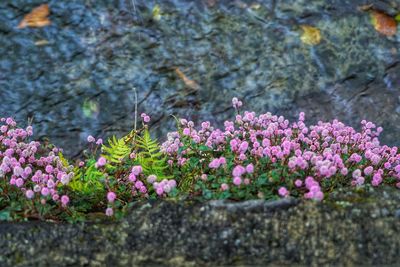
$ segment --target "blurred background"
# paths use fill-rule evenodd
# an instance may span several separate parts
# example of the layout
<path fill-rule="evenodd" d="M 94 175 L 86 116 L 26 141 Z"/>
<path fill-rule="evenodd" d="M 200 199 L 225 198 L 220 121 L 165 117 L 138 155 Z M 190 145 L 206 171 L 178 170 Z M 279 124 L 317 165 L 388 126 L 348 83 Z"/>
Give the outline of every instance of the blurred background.
<path fill-rule="evenodd" d="M 222 128 L 224 120 L 233 118 L 234 112 L 231 106 L 231 97 L 237 97 L 244 101 L 244 109 L 259 112 L 271 112 L 295 120 L 300 111 L 305 111 L 308 124 L 337 118 L 357 128 L 362 119 L 373 121 L 384 128 L 382 143 L 400 146 L 400 32 L 398 25 L 400 9 L 400 1 L 322 0 L 140 0 L 65 0 L 43 1 L 1 0 L 0 8 L 0 116 L 13 116 L 24 126 L 32 117 L 36 139 L 49 138 L 55 145 L 63 147 L 68 156 L 77 156 L 85 147 L 88 134 L 104 138 L 112 134 L 123 135 L 133 127 L 135 98 L 133 88 L 137 90 L 139 114 L 145 112 L 152 116 L 153 132 L 162 142 L 166 132 L 176 129 L 171 114 L 198 122 L 208 120 Z"/>

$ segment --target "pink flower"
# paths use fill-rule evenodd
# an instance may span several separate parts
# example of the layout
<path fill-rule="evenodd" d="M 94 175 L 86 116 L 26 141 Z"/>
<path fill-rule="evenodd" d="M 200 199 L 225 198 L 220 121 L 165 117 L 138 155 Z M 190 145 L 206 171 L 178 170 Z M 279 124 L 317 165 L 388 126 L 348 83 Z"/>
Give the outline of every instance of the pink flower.
<path fill-rule="evenodd" d="M 232 100 L 232 105 L 235 107 L 237 105 L 238 101 L 239 101 L 237 97 L 233 97 Z"/>
<path fill-rule="evenodd" d="M 140 181 L 136 181 L 135 184 L 135 188 L 138 189 L 139 189 L 144 185 L 142 181 L 138 180 Z"/>
<path fill-rule="evenodd" d="M 164 192 L 169 193 L 171 190 L 172 189 L 170 185 L 168 184 L 169 183 L 165 184 L 163 188 Z"/>
<path fill-rule="evenodd" d="M 224 191 L 228 190 L 229 188 L 228 184 L 224 183 L 222 183 L 221 186 L 221 190 Z"/>
<path fill-rule="evenodd" d="M 169 180 L 168 183 L 171 187 L 171 188 L 175 188 L 176 186 L 176 182 L 173 178 L 172 180 Z"/>
<path fill-rule="evenodd" d="M 27 190 L 25 194 L 28 199 L 32 199 L 34 196 L 34 192 L 31 190 Z"/>
<path fill-rule="evenodd" d="M 150 116 L 147 115 L 143 117 L 143 121 L 146 123 L 150 122 Z"/>
<path fill-rule="evenodd" d="M 164 191 L 162 187 L 157 187 L 156 192 L 156 194 L 160 196 L 163 195 Z"/>
<path fill-rule="evenodd" d="M 90 134 L 87 138 L 87 140 L 90 144 L 91 143 L 95 142 L 95 138 L 91 135 Z"/>
<path fill-rule="evenodd" d="M 318 201 L 322 201 L 324 197 L 324 196 L 323 192 L 319 191 L 315 193 L 313 198 Z"/>
<path fill-rule="evenodd" d="M 114 192 L 111 191 L 107 193 L 107 198 L 108 202 L 112 203 L 113 202 L 114 202 L 117 196 L 116 195 Z"/>
<path fill-rule="evenodd" d="M 370 175 L 373 171 L 373 167 L 371 166 L 369 166 L 364 169 L 364 174 L 366 175 Z"/>
<path fill-rule="evenodd" d="M 303 183 L 300 179 L 296 179 L 298 180 L 294 180 L 296 181 L 294 182 L 296 187 L 301 187 Z"/>
<path fill-rule="evenodd" d="M 137 176 L 142 172 L 142 167 L 139 165 L 135 165 L 137 166 L 133 166 L 132 169 L 132 173 Z"/>
<path fill-rule="evenodd" d="M 22 178 L 18 178 L 18 180 L 17 178 L 15 183 L 17 187 L 22 187 L 23 183 L 24 185 L 24 180 Z"/>
<path fill-rule="evenodd" d="M 224 157 L 220 157 L 219 160 L 219 164 L 221 165 L 225 165 L 226 163 L 226 158 Z"/>
<path fill-rule="evenodd" d="M 357 169 L 353 171 L 352 176 L 354 179 L 355 179 L 361 176 L 361 170 L 359 169 Z"/>
<path fill-rule="evenodd" d="M 137 179 L 134 173 L 130 173 L 128 179 L 131 183 L 132 181 L 132 183 L 136 181 Z"/>
<path fill-rule="evenodd" d="M 107 161 L 104 157 L 100 157 L 97 161 L 95 165 L 96 168 L 102 167 L 106 165 Z"/>
<path fill-rule="evenodd" d="M 151 184 L 153 184 L 157 179 L 158 178 L 154 175 L 149 175 L 147 178 L 147 182 Z"/>
<path fill-rule="evenodd" d="M 96 145 L 102 145 L 103 144 L 103 140 L 100 138 L 96 141 Z"/>
<path fill-rule="evenodd" d="M 220 167 L 220 163 L 219 159 L 213 159 L 209 164 L 209 168 L 214 169 L 216 169 Z"/>
<path fill-rule="evenodd" d="M 0 131 L 3 133 L 7 132 L 8 128 L 8 126 L 6 125 L 4 125 L 0 127 Z"/>
<path fill-rule="evenodd" d="M 235 167 L 234 168 L 232 172 L 232 175 L 235 177 L 239 177 L 245 173 L 246 171 L 246 170 L 243 166 L 239 165 L 238 165 Z"/>
<path fill-rule="evenodd" d="M 238 100 L 239 99 L 235 97 L 233 98 L 232 99 L 232 104 L 235 109 L 240 107 L 242 106 L 242 102 Z"/>
<path fill-rule="evenodd" d="M 190 135 L 190 128 L 184 128 L 183 131 L 183 135 L 187 135 L 186 136 Z"/>
<path fill-rule="evenodd" d="M 41 190 L 41 195 L 43 196 L 45 196 L 49 195 L 50 192 L 48 188 L 47 187 L 43 187 Z"/>
<path fill-rule="evenodd" d="M 283 197 L 287 197 L 289 195 L 289 191 L 284 187 L 280 187 L 278 191 L 278 194 Z"/>
<path fill-rule="evenodd" d="M 147 193 L 147 188 L 145 186 L 141 186 L 143 187 L 140 187 L 139 191 L 144 194 Z"/>
<path fill-rule="evenodd" d="M 249 145 L 247 141 L 245 141 L 241 143 L 239 147 L 239 151 L 242 153 L 245 153 L 247 150 Z"/>
<path fill-rule="evenodd" d="M 241 178 L 237 176 L 238 177 L 234 177 L 233 180 L 233 184 L 237 186 L 238 186 L 242 183 L 242 179 Z"/>
<path fill-rule="evenodd" d="M 106 216 L 110 216 L 109 217 L 113 216 L 113 212 L 114 213 L 112 208 L 108 207 L 110 208 L 107 208 L 105 212 Z"/>
<path fill-rule="evenodd" d="M 53 180 L 49 179 L 47 183 L 47 187 L 50 188 L 54 188 L 55 184 Z"/>
<path fill-rule="evenodd" d="M 357 185 L 359 185 L 359 186 L 364 184 L 365 180 L 365 178 L 361 176 L 359 177 L 357 177 L 356 180 Z"/>
<path fill-rule="evenodd" d="M 248 164 L 246 167 L 246 172 L 249 173 L 249 174 L 254 172 L 254 165 L 252 164 Z"/>
<path fill-rule="evenodd" d="M 53 172 L 53 166 L 49 165 L 47 165 L 45 169 L 46 172 L 50 174 L 51 173 Z"/>
<path fill-rule="evenodd" d="M 70 201 L 68 196 L 67 195 L 63 195 L 61 198 L 61 203 L 63 207 L 67 206 L 67 205 L 69 202 Z"/>

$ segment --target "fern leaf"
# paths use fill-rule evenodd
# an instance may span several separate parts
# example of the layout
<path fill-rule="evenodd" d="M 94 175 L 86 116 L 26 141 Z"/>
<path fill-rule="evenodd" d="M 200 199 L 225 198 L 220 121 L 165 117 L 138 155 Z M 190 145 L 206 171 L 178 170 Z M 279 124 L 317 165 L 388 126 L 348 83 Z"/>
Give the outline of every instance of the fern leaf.
<path fill-rule="evenodd" d="M 156 175 L 159 179 L 172 178 L 166 175 L 166 170 L 168 166 L 165 155 L 160 151 L 160 147 L 156 140 L 153 140 L 150 135 L 148 129 L 145 129 L 143 135 L 137 137 L 136 144 L 139 149 L 138 157 L 137 159 L 139 163 L 142 167 L 145 174 L 148 175 L 152 174 Z"/>
<path fill-rule="evenodd" d="M 125 137 L 118 139 L 114 136 L 111 138 L 109 138 L 108 142 L 108 146 L 103 144 L 102 149 L 104 153 L 102 155 L 107 161 L 108 162 L 107 167 L 113 169 L 115 168 L 111 165 L 114 163 L 115 164 L 121 163 L 120 162 L 129 155 L 131 151 L 131 147 L 126 143 L 126 139 Z"/>

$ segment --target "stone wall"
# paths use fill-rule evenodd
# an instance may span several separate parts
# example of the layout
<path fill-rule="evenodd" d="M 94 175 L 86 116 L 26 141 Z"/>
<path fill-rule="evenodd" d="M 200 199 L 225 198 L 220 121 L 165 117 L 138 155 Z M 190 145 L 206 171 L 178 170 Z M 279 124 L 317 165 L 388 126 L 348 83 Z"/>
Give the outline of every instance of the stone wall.
<path fill-rule="evenodd" d="M 138 203 L 126 218 L 117 223 L 59 224 L 37 222 L 0 224 L 0 266 L 207 266 L 241 266 L 245 265 L 282 266 L 290 265 L 319 266 L 331 265 L 340 266 L 395 266 L 400 264 L 400 195 L 398 190 L 387 188 L 377 191 L 345 194 L 341 193 L 331 201 L 320 203 L 288 199 L 272 202 L 257 200 L 236 203 L 219 201 L 204 203 L 162 201 Z"/>

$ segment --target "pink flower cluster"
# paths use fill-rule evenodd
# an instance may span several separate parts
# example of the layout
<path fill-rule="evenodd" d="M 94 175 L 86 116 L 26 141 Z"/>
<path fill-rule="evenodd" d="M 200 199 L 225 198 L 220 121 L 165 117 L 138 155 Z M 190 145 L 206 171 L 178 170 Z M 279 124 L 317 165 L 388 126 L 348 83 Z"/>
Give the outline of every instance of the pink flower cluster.
<path fill-rule="evenodd" d="M 221 166 L 226 165 L 226 159 L 223 157 L 221 157 L 219 158 L 214 159 L 210 162 L 209 167 L 209 168 L 216 169 L 220 167 Z"/>
<path fill-rule="evenodd" d="M 97 141 L 92 135 L 90 135 L 87 137 L 87 141 L 90 143 L 95 143 L 97 145 L 102 145 L 103 143 L 103 141 L 100 137 Z"/>
<path fill-rule="evenodd" d="M 251 184 L 258 176 L 264 173 L 270 175 L 272 171 L 278 169 L 285 170 L 285 174 L 276 183 L 284 188 L 277 193 L 282 196 L 286 196 L 290 193 L 286 188 L 300 192 L 307 198 L 319 200 L 324 199 L 324 182 L 340 181 L 341 185 L 360 186 L 368 183 L 373 186 L 377 186 L 385 182 L 400 188 L 400 155 L 397 147 L 390 147 L 386 145 L 381 145 L 378 138 L 383 129 L 370 122 L 363 120 L 361 124 L 362 128 L 360 132 L 335 119 L 331 122 L 319 122 L 315 125 L 308 126 L 304 123 L 305 115 L 301 111 L 298 121 L 291 123 L 283 117 L 266 113 L 258 116 L 253 112 L 246 111 L 242 114 L 238 114 L 234 121 L 226 121 L 223 129 L 215 129 L 207 122 L 203 122 L 200 129 L 196 130 L 193 122 L 182 119 L 181 124 L 182 130 L 168 134 L 168 140 L 162 144 L 162 150 L 168 155 L 170 164 L 184 165 L 188 160 L 189 153 L 193 158 L 193 149 L 184 144 L 192 142 L 196 144 L 206 146 L 224 159 L 230 154 L 234 156 L 232 171 L 227 170 L 226 176 L 231 172 L 233 185 Z M 220 159 L 216 157 L 210 159 L 205 153 L 197 152 L 197 156 L 205 165 L 200 166 L 203 174 L 212 173 L 221 166 Z M 235 97 L 232 101 L 233 107 L 237 109 L 243 104 Z M 229 184 L 221 186 L 222 191 L 228 190 Z M 267 160 L 267 164 L 261 164 L 261 159 Z M 241 179 L 246 173 L 246 180 Z"/>
<path fill-rule="evenodd" d="M 152 186 L 157 195 L 162 196 L 168 194 L 172 189 L 176 187 L 176 180 L 171 180 L 165 179 L 158 183 L 156 175 L 149 175 L 146 179 L 141 165 L 137 165 L 132 167 L 131 171 L 128 176 L 126 181 L 120 181 L 126 184 L 131 184 L 131 191 L 133 196 L 138 196 L 136 195 L 141 194 L 147 197 L 149 190 L 149 185 Z"/>
<path fill-rule="evenodd" d="M 164 196 L 169 193 L 176 187 L 176 182 L 174 179 L 168 180 L 169 179 L 164 179 L 160 182 L 154 182 L 153 185 L 155 191 L 158 196 Z"/>
<path fill-rule="evenodd" d="M 33 130 L 30 125 L 25 129 L 17 128 L 16 122 L 11 118 L 0 118 L 0 179 L 5 179 L 7 184 L 12 187 L 17 188 L 27 199 L 38 199 L 43 204 L 50 200 L 65 207 L 69 202 L 69 197 L 64 194 L 66 190 L 63 190 L 73 177 L 72 166 L 68 167 L 64 166 L 58 155 L 59 149 L 55 148 L 45 154 L 43 152 L 44 147 L 38 142 L 29 142 L 28 139 L 33 134 Z"/>
<path fill-rule="evenodd" d="M 144 182 L 142 181 L 144 176 L 142 172 L 143 172 L 142 167 L 139 165 L 135 166 L 133 166 L 130 173 L 128 177 L 128 183 L 132 184 L 131 185 L 132 196 L 133 195 L 135 196 L 138 195 L 139 193 L 143 194 L 147 194 L 148 190 Z"/>

